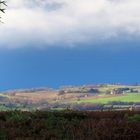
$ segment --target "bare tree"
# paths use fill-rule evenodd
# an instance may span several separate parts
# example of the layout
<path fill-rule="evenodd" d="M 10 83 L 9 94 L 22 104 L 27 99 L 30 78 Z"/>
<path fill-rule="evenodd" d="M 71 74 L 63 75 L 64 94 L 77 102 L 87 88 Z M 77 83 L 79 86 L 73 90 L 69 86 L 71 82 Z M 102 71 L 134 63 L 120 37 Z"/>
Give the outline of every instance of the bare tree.
<path fill-rule="evenodd" d="M 7 6 L 6 1 L 4 1 L 0 0 L 0 12 L 5 13 L 5 8 L 2 7 L 5 6 L 3 7 Z M 0 17 L 1 18 L 1 15 Z M 1 23 L 1 20 L 0 21 Z"/>

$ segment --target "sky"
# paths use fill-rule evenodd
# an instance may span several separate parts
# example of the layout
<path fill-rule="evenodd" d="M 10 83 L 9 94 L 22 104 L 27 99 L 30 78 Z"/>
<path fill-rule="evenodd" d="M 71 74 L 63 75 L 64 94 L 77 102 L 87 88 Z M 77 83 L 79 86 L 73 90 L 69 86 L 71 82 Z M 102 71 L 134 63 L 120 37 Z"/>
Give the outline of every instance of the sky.
<path fill-rule="evenodd" d="M 0 23 L 0 90 L 23 88 L 42 87 L 48 87 L 57 88 L 64 85 L 78 85 L 104 83 L 117 83 L 132 84 L 140 82 L 139 73 L 140 75 L 140 8 L 140 4 L 139 0 L 8 0 L 7 3 L 6 14 L 0 13 L 4 24 Z"/>

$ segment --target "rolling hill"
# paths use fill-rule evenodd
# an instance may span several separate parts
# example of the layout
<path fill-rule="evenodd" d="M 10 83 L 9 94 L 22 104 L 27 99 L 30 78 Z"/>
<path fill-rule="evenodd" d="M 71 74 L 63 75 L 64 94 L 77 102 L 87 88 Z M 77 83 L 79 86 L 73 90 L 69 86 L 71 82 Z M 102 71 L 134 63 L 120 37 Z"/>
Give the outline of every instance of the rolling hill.
<path fill-rule="evenodd" d="M 105 104 L 114 105 L 129 105 L 129 107 L 135 104 L 139 105 L 140 101 L 140 86 L 138 85 L 130 85 L 110 84 L 100 84 L 98 85 L 93 85 L 73 86 L 68 86 L 62 87 L 58 89 L 40 88 L 25 89 L 11 90 L 5 91 L 0 93 L 0 109 L 3 110 L 11 109 L 32 110 L 37 109 L 41 110 L 48 109 L 62 109 L 66 108 L 77 109 L 77 105 L 79 110 L 79 106 L 92 104 L 93 106 L 98 105 L 107 105 Z"/>

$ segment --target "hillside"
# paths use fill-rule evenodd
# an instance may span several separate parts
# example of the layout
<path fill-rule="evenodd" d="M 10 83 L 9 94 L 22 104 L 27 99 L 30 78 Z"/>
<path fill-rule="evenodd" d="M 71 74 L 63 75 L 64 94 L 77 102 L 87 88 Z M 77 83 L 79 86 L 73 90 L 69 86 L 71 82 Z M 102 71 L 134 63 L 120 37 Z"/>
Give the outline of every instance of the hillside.
<path fill-rule="evenodd" d="M 138 85 L 121 85 L 117 84 L 112 85 L 108 84 L 101 84 L 99 85 L 94 85 L 74 86 L 68 86 L 62 87 L 58 89 L 40 88 L 14 90 L 5 91 L 0 93 L 0 106 L 1 110 L 14 109 L 28 110 L 32 110 L 41 109 L 41 110 L 48 109 L 63 109 L 67 108 L 76 109 L 82 109 L 82 106 L 92 108 L 92 106 L 95 110 L 95 108 L 99 109 L 104 105 L 114 105 L 114 107 L 116 107 L 115 105 L 120 105 L 121 108 L 123 104 L 126 107 L 127 104 L 127 109 L 131 107 L 131 106 L 135 104 L 138 105 L 140 104 L 140 86 Z"/>

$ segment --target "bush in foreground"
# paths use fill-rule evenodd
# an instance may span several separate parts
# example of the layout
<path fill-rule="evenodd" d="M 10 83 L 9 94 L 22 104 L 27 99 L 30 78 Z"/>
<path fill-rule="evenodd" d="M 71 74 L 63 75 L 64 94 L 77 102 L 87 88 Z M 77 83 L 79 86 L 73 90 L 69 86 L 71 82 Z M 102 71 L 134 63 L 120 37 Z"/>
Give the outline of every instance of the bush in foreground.
<path fill-rule="evenodd" d="M 64 111 L 42 111 L 28 112 L 16 111 L 0 112 L 0 140 L 139 140 L 140 138 L 140 120 L 137 118 L 140 118 L 140 113 L 138 112 L 130 112 L 126 111 L 120 112 L 122 111 L 114 112 L 109 111 L 103 112 L 99 112 L 75 111 L 68 110 Z"/>

